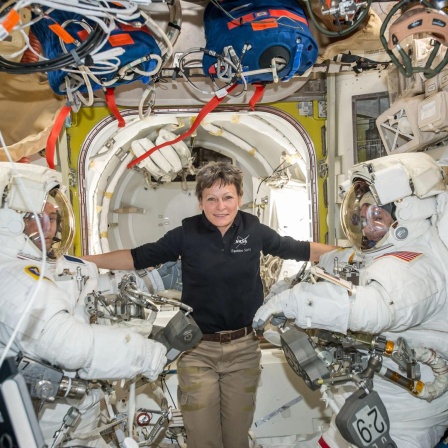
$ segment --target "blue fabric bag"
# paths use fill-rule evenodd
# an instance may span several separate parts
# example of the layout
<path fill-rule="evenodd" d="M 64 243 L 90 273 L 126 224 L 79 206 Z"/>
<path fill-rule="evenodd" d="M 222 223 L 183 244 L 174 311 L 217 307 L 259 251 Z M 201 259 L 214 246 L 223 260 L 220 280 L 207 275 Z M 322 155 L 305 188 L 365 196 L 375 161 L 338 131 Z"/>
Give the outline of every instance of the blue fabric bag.
<path fill-rule="evenodd" d="M 314 65 L 318 55 L 318 46 L 308 27 L 308 21 L 302 8 L 296 0 L 258 0 L 254 2 L 249 2 L 242 0 L 223 0 L 220 5 L 230 15 L 227 15 L 212 3 L 208 4 L 204 12 L 204 24 L 206 40 L 206 48 L 222 55 L 225 46 L 232 46 L 237 56 L 241 57 L 243 47 L 246 42 L 252 46 L 245 54 L 242 61 L 243 71 L 251 71 L 270 67 L 272 57 L 281 57 L 287 64 L 277 72 L 282 81 L 286 81 L 296 74 L 300 75 Z M 273 82 L 272 72 L 247 76 L 247 83 L 264 82 Z M 204 73 L 214 75 L 214 64 L 218 61 L 213 57 L 205 54 L 202 61 Z"/>
<path fill-rule="evenodd" d="M 78 22 L 84 22 L 93 29 L 96 23 L 78 14 L 60 10 L 55 10 L 31 26 L 32 31 L 40 43 L 45 57 L 49 59 L 53 59 L 71 51 L 76 52 L 77 46 L 72 43 L 67 43 L 65 52 L 60 44 L 60 38 L 57 33 L 61 34 L 59 26 L 68 21 L 73 21 L 63 28 L 70 36 L 81 43 L 89 36 L 89 32 Z M 146 27 L 136 28 L 130 25 L 117 22 L 117 26 L 110 34 L 105 45 L 101 47 L 100 52 L 119 47 L 123 47 L 125 51 L 120 57 L 120 66 L 115 72 L 96 75 L 102 82 L 106 82 L 116 78 L 118 69 L 136 60 L 152 54 L 161 55 L 160 49 L 152 35 L 147 31 Z M 54 70 L 48 72 L 49 85 L 57 94 L 64 95 L 65 91 L 65 83 L 64 79 L 67 73 L 62 70 Z M 108 85 L 109 88 L 139 80 L 146 84 L 150 81 L 149 76 L 142 75 L 134 72 L 132 76 L 128 76 L 124 79 L 117 78 L 115 83 Z M 141 62 L 137 66 L 140 71 L 151 72 L 157 65 L 157 61 L 149 59 Z M 90 80 L 93 91 L 99 89 L 102 85 Z M 83 93 L 87 91 L 84 85 L 77 90 Z M 138 20 L 143 24 L 143 20 Z M 55 32 L 50 28 L 54 28 Z"/>

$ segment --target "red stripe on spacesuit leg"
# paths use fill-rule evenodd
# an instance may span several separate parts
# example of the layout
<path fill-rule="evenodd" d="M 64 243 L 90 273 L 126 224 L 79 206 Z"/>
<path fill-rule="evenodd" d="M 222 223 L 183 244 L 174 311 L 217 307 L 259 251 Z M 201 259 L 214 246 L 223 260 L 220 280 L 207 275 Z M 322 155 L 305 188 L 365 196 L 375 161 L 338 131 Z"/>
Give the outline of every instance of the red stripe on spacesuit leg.
<path fill-rule="evenodd" d="M 322 435 L 321 437 L 318 441 L 318 445 L 322 448 L 331 448 L 326 442 L 323 438 Z"/>

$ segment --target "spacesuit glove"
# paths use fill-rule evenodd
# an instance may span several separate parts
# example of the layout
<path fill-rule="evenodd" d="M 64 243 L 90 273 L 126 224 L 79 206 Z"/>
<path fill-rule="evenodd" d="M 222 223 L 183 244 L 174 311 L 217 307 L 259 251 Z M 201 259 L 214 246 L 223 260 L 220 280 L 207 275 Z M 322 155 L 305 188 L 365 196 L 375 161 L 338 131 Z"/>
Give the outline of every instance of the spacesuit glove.
<path fill-rule="evenodd" d="M 163 370 L 163 369 L 167 362 L 166 354 L 167 350 L 164 345 L 148 338 L 145 342 L 146 351 L 144 364 L 142 368 L 141 374 L 146 377 L 150 381 L 155 381 Z"/>
<path fill-rule="evenodd" d="M 127 321 L 122 321 L 117 323 L 116 326 L 120 328 L 125 328 L 130 329 L 135 332 L 140 334 L 145 337 L 147 337 L 151 334 L 153 326 L 153 322 L 155 319 L 151 320 L 147 320 L 134 318 Z M 156 313 L 154 313 L 154 318 L 156 317 Z"/>
<path fill-rule="evenodd" d="M 289 319 L 296 319 L 296 314 L 293 305 L 293 300 L 290 300 L 290 294 L 291 290 L 287 289 L 286 291 L 280 293 L 269 300 L 257 310 L 252 325 L 255 330 L 260 329 L 265 327 L 272 317 L 277 317 L 282 315 Z"/>

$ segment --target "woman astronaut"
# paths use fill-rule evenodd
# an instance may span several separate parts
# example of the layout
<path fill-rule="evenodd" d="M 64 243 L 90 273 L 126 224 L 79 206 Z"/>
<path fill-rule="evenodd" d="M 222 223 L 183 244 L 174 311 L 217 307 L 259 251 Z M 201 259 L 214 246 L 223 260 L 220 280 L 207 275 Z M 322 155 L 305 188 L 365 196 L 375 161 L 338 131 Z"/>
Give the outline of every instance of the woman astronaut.
<path fill-rule="evenodd" d="M 340 274 L 334 268 L 355 260 L 362 263 L 359 272 L 359 283 L 350 293 L 340 285 L 326 281 L 320 281 L 314 284 L 303 282 L 274 296 L 257 311 L 254 320 L 255 327 L 263 327 L 272 315 L 283 313 L 288 319 L 293 319 L 298 327 L 305 329 L 322 329 L 346 335 L 348 331 L 384 336 L 395 343 L 399 337 L 404 338 L 421 364 L 421 380 L 425 385 L 423 391 L 411 393 L 376 373 L 373 378 L 373 388 L 379 395 L 386 408 L 390 421 L 390 436 L 399 448 L 432 448 L 438 443 L 448 424 L 448 367 L 448 332 L 446 322 L 448 307 L 447 283 L 448 275 L 448 250 L 440 238 L 434 223 L 437 201 L 436 196 L 445 191 L 442 171 L 431 157 L 423 153 L 408 153 L 381 158 L 354 166 L 341 209 L 342 227 L 353 248 L 330 252 L 320 258 L 319 266 L 329 273 Z M 339 448 L 350 446 L 340 433 L 333 418 L 330 428 L 323 434 L 317 446 Z M 352 383 L 345 382 L 342 386 L 334 386 L 332 391 L 339 409 L 353 392 Z M 442 367 L 438 372 L 418 356 L 425 351 L 433 354 Z M 398 372 L 397 364 L 385 356 L 382 361 L 384 367 Z"/>
<path fill-rule="evenodd" d="M 166 363 L 166 349 L 162 344 L 146 338 L 129 329 L 110 326 L 89 325 L 89 319 L 84 306 L 84 297 L 97 288 L 98 272 L 93 264 L 77 258 L 63 255 L 70 246 L 74 235 L 73 226 L 73 213 L 60 182 L 60 174 L 47 168 L 31 165 L 0 163 L 0 190 L 2 197 L 0 212 L 0 244 L 2 248 L 0 255 L 0 355 L 8 348 L 8 356 L 22 354 L 36 360 L 45 362 L 62 369 L 67 376 L 84 379 L 113 379 L 132 378 L 140 374 L 152 381 L 156 379 Z M 81 401 L 68 403 L 64 398 L 45 404 L 38 417 L 47 444 L 51 447 L 55 432 L 61 428 L 62 420 L 72 405 L 83 415 L 74 432 L 88 432 L 97 426 L 99 407 L 95 403 L 98 399 L 98 390 L 91 390 Z M 98 435 L 78 444 L 85 446 L 107 446 Z M 35 220 L 38 216 L 41 229 Z"/>

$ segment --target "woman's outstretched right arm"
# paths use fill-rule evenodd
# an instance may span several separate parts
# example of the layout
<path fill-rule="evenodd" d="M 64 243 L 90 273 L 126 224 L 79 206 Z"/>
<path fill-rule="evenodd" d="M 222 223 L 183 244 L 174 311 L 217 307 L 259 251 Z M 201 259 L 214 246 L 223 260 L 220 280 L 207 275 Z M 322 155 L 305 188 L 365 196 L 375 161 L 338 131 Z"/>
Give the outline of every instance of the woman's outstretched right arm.
<path fill-rule="evenodd" d="M 130 249 L 123 249 L 106 253 L 94 255 L 85 255 L 80 258 L 85 260 L 90 261 L 96 264 L 98 268 L 113 270 L 134 270 L 134 264 Z"/>

